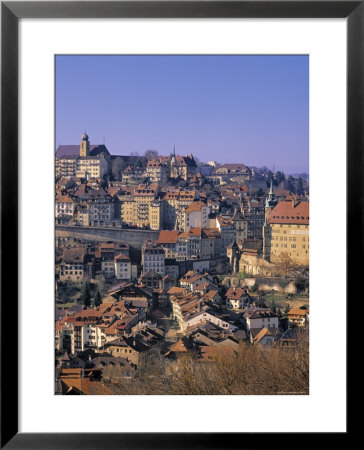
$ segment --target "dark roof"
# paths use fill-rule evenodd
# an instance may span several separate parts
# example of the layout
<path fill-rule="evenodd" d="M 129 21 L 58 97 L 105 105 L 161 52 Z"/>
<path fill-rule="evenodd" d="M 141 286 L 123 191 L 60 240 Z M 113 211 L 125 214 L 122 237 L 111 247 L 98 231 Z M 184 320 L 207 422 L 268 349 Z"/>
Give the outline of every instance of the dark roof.
<path fill-rule="evenodd" d="M 84 248 L 66 248 L 65 250 L 64 248 L 63 258 L 63 262 L 66 263 L 81 263 L 83 264 L 85 260 L 85 253 L 86 253 Z"/>
<path fill-rule="evenodd" d="M 262 245 L 263 243 L 262 239 L 245 239 L 243 242 L 242 246 L 243 250 L 256 250 L 260 251 L 262 249 Z"/>
<path fill-rule="evenodd" d="M 121 357 L 105 356 L 98 356 L 91 361 L 92 363 L 95 367 L 99 367 L 105 365 L 115 365 L 126 366 L 130 366 L 129 362 L 125 358 Z"/>
<path fill-rule="evenodd" d="M 234 216 L 232 218 L 233 221 L 243 220 L 247 220 L 246 219 L 243 214 L 240 210 L 235 210 Z"/>
<path fill-rule="evenodd" d="M 62 361 L 70 361 L 70 358 L 67 352 L 68 351 L 66 351 L 63 356 L 62 359 Z"/>
<path fill-rule="evenodd" d="M 250 333 L 253 339 L 264 329 L 266 328 L 270 333 L 272 336 L 276 337 L 280 336 L 280 332 L 277 328 L 273 327 L 265 327 L 261 328 L 252 328 L 250 329 Z"/>
<path fill-rule="evenodd" d="M 308 334 L 307 329 L 301 328 L 289 328 L 278 338 L 282 341 L 283 340 L 288 340 L 299 341 L 305 338 Z"/>
<path fill-rule="evenodd" d="M 150 269 L 149 270 L 142 274 L 142 276 L 140 278 L 141 280 L 153 278 L 154 279 L 160 279 L 162 278 L 161 275 Z"/>
<path fill-rule="evenodd" d="M 82 311 L 83 308 L 82 305 L 74 305 L 70 307 L 67 311 L 67 313 L 77 313 L 81 311 Z"/>
<path fill-rule="evenodd" d="M 78 145 L 59 145 L 56 152 L 56 158 L 60 158 L 63 156 L 79 156 L 80 150 L 80 146 Z M 102 153 L 106 155 L 110 155 L 110 154 L 105 145 L 101 144 L 103 145 L 90 145 L 90 156 L 96 156 L 101 154 Z"/>

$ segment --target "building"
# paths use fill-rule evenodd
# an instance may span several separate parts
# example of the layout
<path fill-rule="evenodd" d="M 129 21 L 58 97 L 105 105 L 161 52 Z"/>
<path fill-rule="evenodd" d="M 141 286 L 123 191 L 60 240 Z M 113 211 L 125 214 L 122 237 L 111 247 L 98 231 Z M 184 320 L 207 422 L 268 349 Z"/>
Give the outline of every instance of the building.
<path fill-rule="evenodd" d="M 104 157 L 100 156 L 81 156 L 76 159 L 76 174 L 75 172 L 76 177 L 85 178 L 87 179 L 92 178 L 103 178 L 108 172 L 108 164 Z"/>
<path fill-rule="evenodd" d="M 72 196 L 65 194 L 67 195 L 57 195 L 55 201 L 55 215 L 56 219 L 68 219 L 68 220 L 72 219 L 74 214 L 75 208 L 75 203 L 71 197 Z"/>
<path fill-rule="evenodd" d="M 264 228 L 263 251 L 264 256 L 267 261 L 274 262 L 278 262 L 283 255 L 287 255 L 298 264 L 306 266 L 309 264 L 309 202 L 305 201 L 297 202 L 294 198 L 290 201 L 283 201 L 278 203 L 271 212 L 267 224 Z"/>
<path fill-rule="evenodd" d="M 290 310 L 289 310 L 287 314 L 287 318 L 290 325 L 292 325 L 300 327 L 304 327 L 306 324 L 308 320 L 308 310 L 306 309 L 294 308 Z"/>
<path fill-rule="evenodd" d="M 102 189 L 97 189 L 88 188 L 82 184 L 74 194 L 80 201 L 79 205 L 77 206 L 75 219 L 77 224 L 91 226 L 104 226 L 111 222 L 114 217 L 114 204 L 112 199 L 108 193 Z"/>
<path fill-rule="evenodd" d="M 161 162 L 157 160 L 150 160 L 147 164 L 146 171 L 146 175 L 151 183 L 157 183 L 166 181 L 167 173 L 166 165 Z"/>
<path fill-rule="evenodd" d="M 253 309 L 249 310 L 245 313 L 245 317 L 247 329 L 249 332 L 253 329 L 261 329 L 266 327 L 270 328 L 274 328 L 278 329 L 279 325 L 279 319 L 278 315 L 267 309 Z"/>
<path fill-rule="evenodd" d="M 234 224 L 232 220 L 218 216 L 216 219 L 216 225 L 219 230 L 220 230 L 221 238 L 221 244 L 223 248 L 226 248 L 235 241 L 236 232 Z"/>
<path fill-rule="evenodd" d="M 199 194 L 196 189 L 186 190 L 188 189 L 179 189 L 177 190 L 169 191 L 164 194 L 164 227 L 168 229 L 174 229 L 183 230 L 185 221 L 184 220 L 184 211 L 194 200 L 198 200 Z"/>
<path fill-rule="evenodd" d="M 163 248 L 155 243 L 150 242 L 146 242 L 142 247 L 142 258 L 143 274 L 151 270 L 155 272 L 163 277 L 165 274 L 165 254 Z"/>
<path fill-rule="evenodd" d="M 79 146 L 75 145 L 61 145 L 57 148 L 56 155 L 56 177 L 61 176 L 65 176 L 70 177 L 75 176 L 83 178 L 103 178 L 108 172 L 109 174 L 111 164 L 110 155 L 105 145 L 90 145 L 89 136 L 84 132 Z"/>
<path fill-rule="evenodd" d="M 225 164 L 223 164 L 218 166 L 214 171 L 214 174 L 221 175 L 230 176 L 228 177 L 237 176 L 249 176 L 251 175 L 251 171 L 248 167 L 243 164 L 229 163 Z"/>
<path fill-rule="evenodd" d="M 232 309 L 242 309 L 246 307 L 250 304 L 250 298 L 245 289 L 230 287 L 226 293 L 226 304 L 227 308 Z"/>
<path fill-rule="evenodd" d="M 125 281 L 130 281 L 132 277 L 131 272 L 131 261 L 129 257 L 124 254 L 120 253 L 114 257 L 114 264 L 115 276 L 118 280 Z"/>
<path fill-rule="evenodd" d="M 161 202 L 157 199 L 159 190 L 158 184 L 142 184 L 137 187 L 132 195 L 124 201 L 122 202 L 121 211 L 121 217 L 124 223 L 138 227 L 149 227 L 156 230 L 160 229 L 163 218 L 163 207 Z"/>
<path fill-rule="evenodd" d="M 145 183 L 146 181 L 146 172 L 144 167 L 130 166 L 128 166 L 122 173 L 122 181 L 127 184 L 132 184 L 136 185 Z"/>
<path fill-rule="evenodd" d="M 259 344 L 264 346 L 266 345 L 270 345 L 274 344 L 275 339 L 273 334 L 272 331 L 268 328 L 263 328 L 253 337 L 251 337 L 251 341 L 254 345 Z"/>
<path fill-rule="evenodd" d="M 258 199 L 254 197 L 241 197 L 242 203 L 241 202 L 243 214 L 248 220 L 248 225 L 247 236 L 249 239 L 254 238 L 262 238 L 263 232 L 263 227 L 265 220 L 265 203 Z"/>
<path fill-rule="evenodd" d="M 86 252 L 84 248 L 65 248 L 63 254 L 62 262 L 60 266 L 60 281 L 67 281 L 80 282 L 83 280 L 85 273 L 85 262 Z"/>
<path fill-rule="evenodd" d="M 209 218 L 210 208 L 201 201 L 193 201 L 184 211 L 184 228 L 183 226 L 184 231 L 189 231 L 192 227 L 197 228 L 209 228 Z"/>
<path fill-rule="evenodd" d="M 61 177 L 72 177 L 76 176 L 77 165 L 77 161 L 78 155 L 64 155 L 56 159 L 55 164 L 55 166 L 56 178 Z"/>
<path fill-rule="evenodd" d="M 237 327 L 230 323 L 217 316 L 206 310 L 202 310 L 190 315 L 191 314 L 184 314 L 183 319 L 182 329 L 185 330 L 190 327 L 193 327 L 199 324 L 207 323 L 211 323 L 222 329 L 230 332 L 235 331 Z"/>
<path fill-rule="evenodd" d="M 201 228 L 190 228 L 189 231 L 179 234 L 180 244 L 180 249 L 186 249 L 186 258 L 189 259 L 196 260 L 201 259 Z"/>
<path fill-rule="evenodd" d="M 175 152 L 171 156 L 169 161 L 170 173 L 170 178 L 186 180 L 197 172 L 197 164 L 192 154 L 184 156 L 177 155 L 176 157 Z"/>
<path fill-rule="evenodd" d="M 234 226 L 235 232 L 235 238 L 238 243 L 240 241 L 248 238 L 248 220 L 239 209 L 236 209 L 234 215 L 231 220 L 232 220 Z"/>
<path fill-rule="evenodd" d="M 179 255 L 178 239 L 180 232 L 177 230 L 161 230 L 157 242 L 158 245 L 164 249 L 165 257 L 167 259 L 177 259 Z"/>
<path fill-rule="evenodd" d="M 203 228 L 201 231 L 201 259 L 213 259 L 220 256 L 225 255 L 225 251 L 221 244 L 221 236 L 220 232 L 218 228 Z"/>

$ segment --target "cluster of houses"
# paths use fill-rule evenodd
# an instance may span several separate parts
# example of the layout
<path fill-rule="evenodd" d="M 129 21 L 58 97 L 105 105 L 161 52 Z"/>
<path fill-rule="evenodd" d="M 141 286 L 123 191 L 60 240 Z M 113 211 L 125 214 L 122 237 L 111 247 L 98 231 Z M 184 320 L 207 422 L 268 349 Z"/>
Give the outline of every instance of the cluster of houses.
<path fill-rule="evenodd" d="M 132 377 L 145 357 L 156 349 L 167 364 L 172 364 L 188 351 L 200 360 L 210 362 L 218 356 L 237 355 L 240 344 L 292 346 L 297 344 L 308 330 L 309 308 L 295 308 L 282 313 L 266 305 L 264 298 L 255 294 L 254 286 L 248 279 L 236 286 L 223 281 L 227 275 L 260 277 L 259 286 L 291 292 L 296 290 L 295 282 L 281 275 L 277 278 L 275 271 L 282 256 L 289 259 L 296 267 L 307 268 L 309 255 L 309 207 L 308 194 L 298 196 L 285 189 L 273 190 L 272 177 L 268 188 L 266 175 L 256 168 L 249 168 L 242 164 L 197 163 L 192 154 L 184 156 L 173 154 L 167 157 L 154 155 L 152 159 L 140 157 L 113 157 L 104 146 L 91 146 L 87 134 L 83 134 L 80 146 L 59 146 L 56 155 L 55 222 L 70 228 L 131 229 L 136 233 L 153 230 L 155 239 L 145 239 L 137 250 L 132 243 L 115 240 L 96 240 L 62 236 L 56 239 L 56 299 L 55 343 L 58 368 L 65 377 L 58 387 L 61 393 L 78 393 L 87 388 L 69 384 L 65 381 L 86 376 L 89 380 L 102 379 L 104 368 L 119 367 L 126 377 Z M 61 289 L 72 286 L 81 289 L 87 283 L 101 291 L 100 304 L 89 306 L 61 296 Z"/>
<path fill-rule="evenodd" d="M 167 367 L 172 368 L 182 355 L 189 353 L 202 362 L 212 362 L 221 357 L 233 357 L 238 354 L 240 344 L 270 346 L 297 346 L 308 332 L 309 312 L 308 308 L 297 308 L 287 311 L 285 315 L 266 307 L 264 298 L 250 294 L 244 288 L 223 288 L 210 274 L 188 271 L 179 281 L 179 285 L 168 288 L 147 286 L 142 278 L 136 283 L 126 282 L 113 286 L 102 300 L 101 305 L 87 308 L 80 304 L 76 304 L 67 308 L 56 307 L 55 339 L 56 355 L 59 373 L 70 376 L 71 370 L 78 370 L 80 376 L 86 372 L 92 377 L 101 380 L 106 368 L 118 367 L 123 377 L 132 377 L 151 352 L 157 352 L 165 361 Z"/>

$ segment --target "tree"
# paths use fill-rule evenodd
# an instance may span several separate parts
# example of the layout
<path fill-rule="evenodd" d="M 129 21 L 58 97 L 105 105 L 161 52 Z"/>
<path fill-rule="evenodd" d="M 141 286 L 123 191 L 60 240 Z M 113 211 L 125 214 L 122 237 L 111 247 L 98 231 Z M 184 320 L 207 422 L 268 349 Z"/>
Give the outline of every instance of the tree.
<path fill-rule="evenodd" d="M 147 150 L 144 155 L 147 159 L 149 162 L 149 160 L 153 160 L 157 158 L 158 156 L 158 152 L 157 150 L 149 149 L 151 150 Z"/>
<path fill-rule="evenodd" d="M 271 309 L 271 311 L 275 314 L 277 311 L 276 304 L 275 306 L 275 302 L 276 301 L 272 300 Z"/>
<path fill-rule="evenodd" d="M 238 276 L 239 280 L 244 281 L 247 276 L 247 274 L 245 270 L 241 271 L 243 272 L 240 272 Z"/>
<path fill-rule="evenodd" d="M 100 293 L 99 290 L 98 288 L 93 298 L 93 305 L 96 307 L 100 306 L 102 302 L 102 298 Z"/>
<path fill-rule="evenodd" d="M 87 309 L 91 304 L 91 297 L 89 284 L 87 281 L 83 286 L 80 299 L 80 303 Z"/>
<path fill-rule="evenodd" d="M 298 266 L 294 259 L 292 259 L 286 252 L 281 254 L 275 265 L 276 265 L 276 269 L 278 273 L 287 277 L 293 274 L 298 270 Z"/>
<path fill-rule="evenodd" d="M 303 183 L 303 179 L 300 177 L 299 177 L 296 184 L 297 188 L 296 187 L 297 191 L 297 195 L 303 195 L 304 191 Z"/>
<path fill-rule="evenodd" d="M 286 318 L 290 309 L 289 304 L 285 304 L 285 308 L 284 310 L 283 317 Z"/>
<path fill-rule="evenodd" d="M 290 175 L 289 174 L 287 181 L 287 187 L 291 192 L 295 192 L 295 187 L 294 178 Z"/>
<path fill-rule="evenodd" d="M 269 170 L 267 174 L 267 187 L 270 187 L 271 180 L 273 180 L 273 184 L 274 184 L 274 180 L 275 182 L 274 177 L 272 171 Z"/>
<path fill-rule="evenodd" d="M 125 167 L 125 162 L 122 158 L 118 157 L 116 157 L 112 164 L 112 173 L 114 177 L 115 180 L 121 180 L 122 176 L 122 172 Z"/>
<path fill-rule="evenodd" d="M 284 181 L 285 181 L 285 176 L 283 172 L 279 171 L 275 174 L 275 176 L 277 184 L 278 185 Z"/>

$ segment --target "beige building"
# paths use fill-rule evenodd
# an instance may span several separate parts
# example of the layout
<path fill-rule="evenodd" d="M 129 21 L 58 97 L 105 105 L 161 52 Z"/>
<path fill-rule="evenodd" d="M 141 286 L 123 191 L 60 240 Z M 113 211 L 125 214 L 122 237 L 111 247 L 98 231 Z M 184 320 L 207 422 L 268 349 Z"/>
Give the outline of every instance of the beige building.
<path fill-rule="evenodd" d="M 96 145 L 91 146 L 88 135 L 85 132 L 82 136 L 79 148 L 75 145 L 67 146 L 60 146 L 57 152 L 55 165 L 56 177 L 64 176 L 67 177 L 93 178 L 102 178 L 109 170 L 109 165 L 106 158 L 109 158 L 109 153 L 104 145 L 94 146 Z M 61 153 L 66 152 L 66 154 Z"/>
<path fill-rule="evenodd" d="M 209 218 L 210 208 L 200 201 L 193 201 L 188 207 L 184 209 L 184 222 L 183 227 L 184 231 L 189 231 L 192 227 L 195 228 L 197 227 L 202 228 L 209 228 Z"/>
<path fill-rule="evenodd" d="M 72 177 L 76 176 L 77 160 L 78 156 L 76 155 L 70 155 L 68 156 L 66 155 L 59 158 L 56 158 L 55 163 L 55 168 L 56 178 L 63 177 Z"/>
<path fill-rule="evenodd" d="M 184 156 L 176 155 L 175 156 L 175 152 L 171 157 L 169 164 L 170 166 L 170 178 L 181 179 L 186 180 L 197 172 L 197 164 L 192 154 Z"/>
<path fill-rule="evenodd" d="M 81 156 L 76 159 L 76 177 L 85 178 L 87 179 L 92 178 L 103 178 L 106 173 L 107 173 L 108 169 L 108 164 L 103 156 Z"/>
<path fill-rule="evenodd" d="M 137 187 L 133 195 L 123 201 L 121 207 L 121 217 L 124 223 L 135 226 L 140 227 L 148 226 L 152 229 L 157 230 L 161 228 L 163 217 L 163 205 L 157 198 L 159 189 L 157 184 L 149 184 L 151 185 L 142 184 Z"/>
<path fill-rule="evenodd" d="M 89 156 L 90 154 L 90 144 L 88 135 L 85 132 L 82 136 L 80 144 L 80 156 Z"/>
<path fill-rule="evenodd" d="M 166 165 L 161 162 L 157 160 L 150 160 L 147 164 L 146 171 L 146 175 L 149 179 L 150 182 L 155 183 L 163 182 L 166 180 L 167 174 Z"/>
<path fill-rule="evenodd" d="M 185 190 L 187 189 L 180 189 L 171 192 L 167 192 L 164 197 L 164 226 L 167 228 L 172 228 L 182 230 L 184 229 L 184 211 L 194 200 L 199 198 L 199 194 L 197 189 Z"/>
<path fill-rule="evenodd" d="M 294 198 L 293 200 L 279 202 L 270 213 L 269 218 L 263 228 L 264 235 L 263 238 L 263 254 L 265 259 L 272 262 L 278 261 L 283 254 L 287 255 L 293 259 L 298 264 L 307 266 L 309 263 L 309 201 L 296 202 Z"/>

